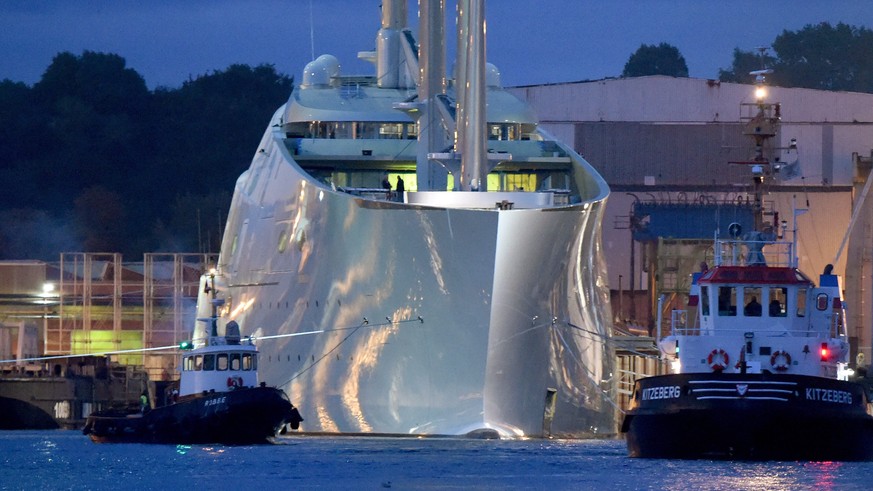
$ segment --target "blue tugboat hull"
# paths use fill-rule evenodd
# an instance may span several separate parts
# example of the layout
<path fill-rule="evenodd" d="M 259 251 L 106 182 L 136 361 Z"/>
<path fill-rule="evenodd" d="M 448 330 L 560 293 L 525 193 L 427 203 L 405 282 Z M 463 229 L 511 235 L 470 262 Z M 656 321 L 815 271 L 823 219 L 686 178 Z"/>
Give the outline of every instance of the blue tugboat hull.
<path fill-rule="evenodd" d="M 867 412 L 867 399 L 863 387 L 856 383 L 810 376 L 764 374 L 683 374 L 652 377 L 637 381 L 634 396 L 636 406 L 627 413 L 621 429 L 625 434 L 630 457 L 657 458 L 712 458 L 762 460 L 813 460 L 854 461 L 873 460 L 873 418 Z"/>
<path fill-rule="evenodd" d="M 94 442 L 105 443 L 224 444 L 250 444 L 267 443 L 286 423 L 296 428 L 303 419 L 281 390 L 271 387 L 251 387 L 225 392 L 211 392 L 183 397 L 177 403 L 152 409 L 143 414 L 109 410 L 95 413 L 89 416 L 83 430 Z"/>

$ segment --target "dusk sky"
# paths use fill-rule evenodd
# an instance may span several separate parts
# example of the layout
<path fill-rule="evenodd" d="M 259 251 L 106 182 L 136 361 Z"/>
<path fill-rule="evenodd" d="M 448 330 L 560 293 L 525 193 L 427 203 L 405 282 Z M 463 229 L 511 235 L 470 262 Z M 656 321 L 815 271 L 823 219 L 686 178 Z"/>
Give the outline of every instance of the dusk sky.
<path fill-rule="evenodd" d="M 372 50 L 379 23 L 379 0 L 1 0 L 0 11 L 0 78 L 34 84 L 58 52 L 68 51 L 78 55 L 87 50 L 118 54 L 127 60 L 127 65 L 143 75 L 148 86 L 179 87 L 185 80 L 226 68 L 234 63 L 275 65 L 279 72 L 299 78 L 303 67 L 314 56 L 327 53 L 338 56 L 344 74 L 372 74 L 371 67 L 356 58 L 358 51 Z M 685 56 L 692 77 L 717 78 L 719 69 L 731 66 L 733 48 L 748 50 L 768 45 L 784 30 L 796 30 L 825 21 L 873 28 L 873 3 L 869 0 L 493 0 L 486 2 L 488 60 L 501 69 L 504 86 L 560 82 L 619 76 L 628 57 L 642 44 L 671 43 Z M 410 24 L 417 25 L 417 2 L 410 2 Z M 456 0 L 447 0 L 447 11 L 454 13 Z M 449 42 L 453 57 L 453 38 Z"/>

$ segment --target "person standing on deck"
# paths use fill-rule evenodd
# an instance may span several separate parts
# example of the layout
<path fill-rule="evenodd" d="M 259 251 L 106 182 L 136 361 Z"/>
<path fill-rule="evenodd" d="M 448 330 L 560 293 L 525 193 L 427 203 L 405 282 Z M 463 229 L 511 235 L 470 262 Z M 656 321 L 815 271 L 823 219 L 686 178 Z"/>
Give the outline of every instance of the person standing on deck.
<path fill-rule="evenodd" d="M 403 180 L 401 176 L 398 175 L 397 179 L 396 190 L 396 196 L 398 201 L 403 201 L 403 194 L 405 190 L 405 185 Z"/>

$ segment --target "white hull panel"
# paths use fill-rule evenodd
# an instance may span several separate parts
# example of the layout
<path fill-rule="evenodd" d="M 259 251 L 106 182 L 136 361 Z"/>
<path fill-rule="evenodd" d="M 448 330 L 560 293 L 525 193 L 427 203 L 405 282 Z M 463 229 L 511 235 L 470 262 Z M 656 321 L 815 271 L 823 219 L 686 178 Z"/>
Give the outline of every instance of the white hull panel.
<path fill-rule="evenodd" d="M 439 208 L 369 200 L 339 192 L 311 179 L 268 131 L 250 169 L 238 180 L 221 253 L 219 279 L 230 310 L 246 335 L 267 336 L 325 330 L 319 334 L 259 341 L 261 380 L 286 390 L 304 417 L 303 430 L 317 432 L 462 434 L 478 428 L 494 428 L 506 435 L 578 435 L 613 432 L 613 409 L 602 392 L 612 371 L 605 343 L 609 315 L 599 228 L 606 197 L 566 207 L 507 211 Z M 556 392 L 556 408 L 552 425 L 543 427 L 548 389 Z M 575 164 L 576 172 L 588 172 L 587 164 Z"/>

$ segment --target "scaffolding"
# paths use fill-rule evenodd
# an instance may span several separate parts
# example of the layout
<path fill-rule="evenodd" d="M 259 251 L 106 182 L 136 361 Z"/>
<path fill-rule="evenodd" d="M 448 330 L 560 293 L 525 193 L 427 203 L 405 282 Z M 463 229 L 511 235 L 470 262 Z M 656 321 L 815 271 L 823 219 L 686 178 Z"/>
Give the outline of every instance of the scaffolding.
<path fill-rule="evenodd" d="M 59 282 L 55 295 L 46 301 L 43 312 L 44 324 L 43 342 L 45 355 L 87 354 L 174 346 L 187 337 L 195 322 L 195 310 L 200 275 L 216 265 L 217 254 L 173 253 L 147 253 L 141 263 L 123 263 L 120 253 L 63 253 L 57 269 L 57 278 L 45 278 Z M 165 352 L 138 352 L 113 355 L 113 360 L 126 365 L 144 366 L 152 380 L 172 379 L 176 369 L 175 354 L 169 349 Z"/>

